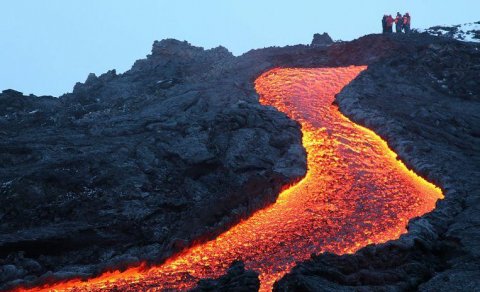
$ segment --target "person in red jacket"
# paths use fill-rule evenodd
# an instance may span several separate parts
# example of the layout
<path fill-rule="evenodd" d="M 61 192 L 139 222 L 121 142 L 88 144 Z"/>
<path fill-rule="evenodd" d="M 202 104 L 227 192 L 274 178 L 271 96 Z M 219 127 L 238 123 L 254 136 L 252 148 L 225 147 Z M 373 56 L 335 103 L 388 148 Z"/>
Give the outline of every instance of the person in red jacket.
<path fill-rule="evenodd" d="M 410 30 L 411 18 L 408 12 L 403 16 L 403 27 L 406 34 L 410 33 Z"/>
<path fill-rule="evenodd" d="M 392 33 L 393 31 L 392 29 L 394 21 L 393 17 L 390 15 L 388 15 L 386 21 L 386 32 L 388 33 Z"/>
<path fill-rule="evenodd" d="M 398 11 L 395 19 L 396 29 L 396 33 L 402 33 L 403 23 L 403 18 L 402 16 Z"/>

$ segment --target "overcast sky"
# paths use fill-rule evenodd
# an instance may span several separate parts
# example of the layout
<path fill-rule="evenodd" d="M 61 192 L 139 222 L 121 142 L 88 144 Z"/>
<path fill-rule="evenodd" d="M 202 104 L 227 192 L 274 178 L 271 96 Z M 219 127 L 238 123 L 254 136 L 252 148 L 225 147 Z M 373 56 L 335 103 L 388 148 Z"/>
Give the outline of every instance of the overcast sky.
<path fill-rule="evenodd" d="M 112 68 L 121 73 L 129 69 L 135 60 L 143 57 L 150 52 L 152 41 L 167 38 L 186 40 L 195 45 L 209 48 L 224 45 L 237 56 L 251 49 L 276 45 L 309 44 L 315 32 L 327 32 L 335 39 L 349 40 L 381 30 L 380 19 L 384 13 L 409 12 L 412 16 L 412 27 L 428 27 L 439 24 L 457 24 L 480 21 L 480 0 L 404 0 L 400 1 L 372 0 L 353 1 L 335 0 L 327 1 L 313 0 L 137 0 L 0 0 L 0 90 L 11 88 L 30 94 L 57 96 L 71 91 L 76 81 L 84 81 L 90 72 L 101 74 Z"/>

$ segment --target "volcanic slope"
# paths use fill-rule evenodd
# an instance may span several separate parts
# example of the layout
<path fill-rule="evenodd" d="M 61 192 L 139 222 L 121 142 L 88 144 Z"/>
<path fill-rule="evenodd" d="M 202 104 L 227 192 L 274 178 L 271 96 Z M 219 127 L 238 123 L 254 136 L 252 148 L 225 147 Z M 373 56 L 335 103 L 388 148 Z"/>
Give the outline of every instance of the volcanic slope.
<path fill-rule="evenodd" d="M 199 279 L 223 275 L 230 262 L 242 260 L 247 268 L 259 273 L 262 291 L 270 291 L 274 282 L 291 269 L 297 262 L 308 258 L 310 254 L 328 251 L 340 254 L 353 252 L 367 244 L 380 243 L 397 238 L 404 232 L 407 220 L 432 210 L 437 199 L 443 197 L 440 190 L 408 170 L 380 138 L 372 132 L 353 123 L 343 116 L 332 103 L 334 95 L 367 67 L 350 67 L 322 69 L 273 69 L 256 80 L 256 88 L 260 95 L 262 104 L 274 106 L 302 124 L 303 142 L 308 154 L 308 174 L 301 182 L 281 193 L 275 204 L 260 211 L 211 241 L 197 246 L 169 260 L 161 266 L 143 270 L 136 268 L 111 276 L 107 275 L 85 282 L 76 281 L 44 288 L 48 290 L 71 289 L 88 291 L 97 290 L 108 290 L 183 289 L 193 287 Z"/>
<path fill-rule="evenodd" d="M 144 260 L 163 259 L 188 246 L 193 238 L 204 240 L 225 229 L 230 224 L 274 200 L 279 186 L 302 175 L 301 150 L 293 157 L 288 145 L 301 145 L 298 126 L 275 111 L 258 105 L 253 83 L 260 74 L 276 67 L 333 67 L 355 65 L 369 65 L 367 69 L 338 95 L 336 100 L 342 112 L 359 124 L 366 125 L 382 136 L 409 167 L 442 187 L 446 194 L 434 211 L 410 223 L 407 235 L 384 245 L 369 246 L 351 256 L 321 255 L 299 266 L 275 287 L 282 290 L 355 289 L 445 289 L 474 287 L 479 278 L 479 207 L 479 129 L 480 55 L 478 46 L 423 34 L 405 35 L 370 35 L 351 42 L 254 50 L 236 58 L 221 48 L 206 51 L 171 39 L 155 43 L 151 54 L 147 59 L 138 61 L 130 71 L 120 75 L 112 71 L 99 77 L 90 76 L 85 84 L 78 84 L 73 93 L 60 99 L 28 97 L 13 91 L 3 92 L 1 111 L 3 161 L 1 195 L 1 202 L 0 285 L 38 284 L 50 278 L 87 277 L 104 270 L 130 266 Z M 289 129 L 290 139 L 279 144 L 288 147 L 266 152 L 259 151 L 278 140 L 260 141 L 254 137 L 248 140 L 223 134 L 240 129 L 258 130 L 258 125 L 267 126 L 271 137 L 278 137 L 277 129 Z M 244 273 L 237 263 L 227 275 L 199 286 L 240 288 L 255 282 L 253 273 L 245 272 L 247 281 L 238 280 Z M 195 164 L 181 149 L 197 149 L 192 139 L 208 146 L 203 154 L 215 149 L 228 155 L 218 163 Z M 266 162 L 267 170 L 259 181 L 249 163 L 266 154 L 276 153 L 286 159 L 276 167 L 285 173 L 279 176 Z M 202 190 L 213 181 L 224 181 L 220 174 L 237 165 L 231 176 L 235 191 L 227 184 L 207 198 L 204 192 L 178 192 L 174 190 Z M 42 195 L 42 189 L 35 187 L 40 182 L 56 196 L 62 194 L 65 186 L 75 186 L 71 194 L 75 196 L 57 200 Z M 214 216 L 191 219 L 192 210 L 211 210 L 211 206 L 220 207 Z M 190 126 L 202 130 L 216 138 L 205 141 L 191 136 Z M 188 136 L 181 147 L 164 142 Z M 207 166 L 212 175 L 198 177 L 198 170 Z M 72 225 L 55 223 L 70 217 L 77 213 Z M 71 151 L 78 151 L 82 160 L 70 162 Z M 23 192 L 22 185 L 28 192 L 28 198 L 10 195 Z M 35 218 L 41 229 L 21 218 Z M 129 141 L 138 141 L 143 140 L 137 152 Z M 144 187 L 122 176 L 133 177 L 135 182 L 150 181 Z M 70 166 L 69 172 L 51 172 L 64 166 Z M 75 178 L 75 184 L 59 184 L 65 179 Z M 117 196 L 124 192 L 149 196 Z M 176 222 L 174 227 L 165 230 L 165 222 Z M 247 180 L 237 181 L 239 170 Z M 151 172 L 150 164 L 162 173 Z M 181 197 L 182 205 L 171 204 Z M 174 178 L 164 183 L 160 178 L 169 178 Z M 35 204 L 25 204 L 33 197 Z M 194 175 L 185 180 L 184 173 Z M 145 204 L 162 208 L 145 208 Z M 156 140 L 144 138 L 153 134 Z M 271 183 L 263 189 L 265 180 Z M 241 196 L 256 194 L 255 198 Z"/>
<path fill-rule="evenodd" d="M 259 209 L 274 202 L 282 186 L 294 182 L 305 175 L 306 161 L 299 125 L 278 111 L 260 105 L 253 89 L 248 90 L 247 81 L 233 78 L 236 58 L 223 47 L 207 50 L 172 39 L 153 43 L 151 54 L 145 59 L 137 61 L 129 71 L 119 75 L 113 70 L 98 77 L 91 73 L 85 82 L 76 84 L 73 92 L 58 98 L 27 96 L 13 90 L 4 90 L 0 97 L 0 289 L 18 285 L 20 280 L 27 283 L 57 279 L 94 276 L 108 269 L 121 269 L 147 261 L 160 262 L 198 241 L 210 239 Z"/>

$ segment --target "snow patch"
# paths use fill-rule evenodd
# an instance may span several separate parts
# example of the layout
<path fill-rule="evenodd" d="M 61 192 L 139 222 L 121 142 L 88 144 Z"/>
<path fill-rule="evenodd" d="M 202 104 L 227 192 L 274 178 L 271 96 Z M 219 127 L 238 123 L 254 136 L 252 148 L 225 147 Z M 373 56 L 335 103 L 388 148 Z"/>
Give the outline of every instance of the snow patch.
<path fill-rule="evenodd" d="M 475 42 L 480 43 L 480 20 L 479 22 L 467 23 L 459 25 L 446 25 L 436 26 L 426 29 L 420 29 L 419 32 L 426 32 L 432 35 L 439 36 L 447 37 L 455 39 L 466 42 Z"/>

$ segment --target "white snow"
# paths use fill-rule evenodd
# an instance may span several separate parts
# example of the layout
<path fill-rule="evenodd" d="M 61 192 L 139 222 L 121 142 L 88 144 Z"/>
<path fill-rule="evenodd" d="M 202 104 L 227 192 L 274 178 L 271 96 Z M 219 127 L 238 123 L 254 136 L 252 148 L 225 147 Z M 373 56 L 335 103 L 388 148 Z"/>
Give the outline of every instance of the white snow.
<path fill-rule="evenodd" d="M 475 38 L 475 31 L 480 31 L 480 23 L 468 23 L 460 25 L 441 25 L 442 27 L 455 28 L 457 31 L 453 34 L 453 38 L 461 41 L 470 42 L 476 42 L 480 43 L 480 39 Z M 418 31 L 422 32 L 426 32 L 435 35 L 440 35 L 442 36 L 452 34 L 447 30 L 439 28 L 435 29 L 428 28 L 430 29 L 422 29 Z"/>
<path fill-rule="evenodd" d="M 475 36 L 474 31 L 480 31 L 480 24 L 478 23 L 468 23 L 460 26 L 459 29 L 460 33 L 463 33 L 463 40 L 469 42 L 480 42 L 480 39 L 475 39 L 474 36 Z"/>

